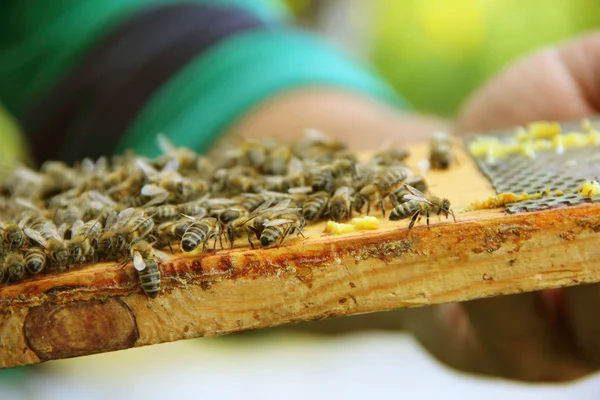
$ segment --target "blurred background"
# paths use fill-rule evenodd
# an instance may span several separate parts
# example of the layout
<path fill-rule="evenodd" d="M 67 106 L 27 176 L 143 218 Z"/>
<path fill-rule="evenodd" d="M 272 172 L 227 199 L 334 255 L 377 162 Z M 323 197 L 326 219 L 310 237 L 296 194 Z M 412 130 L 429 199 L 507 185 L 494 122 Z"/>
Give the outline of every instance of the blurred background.
<path fill-rule="evenodd" d="M 361 326 L 361 331 L 339 336 L 324 336 L 305 326 L 300 332 L 281 331 L 236 335 L 229 338 L 192 340 L 44 364 L 0 372 L 0 396 L 5 399 L 88 398 L 234 398 L 257 399 L 333 398 L 356 399 L 385 397 L 486 399 L 592 399 L 600 396 L 600 376 L 567 385 L 530 385 L 460 374 L 444 367 L 428 356 L 410 336 L 394 330 L 378 331 L 372 326 Z M 510 62 L 535 48 L 561 41 L 597 27 L 600 14 L 600 1 L 596 0 L 405 0 L 286 0 L 301 24 L 319 33 L 358 57 L 370 61 L 418 111 L 452 117 L 471 91 Z M 4 167 L 27 154 L 14 121 L 0 108 L 0 160 Z M 361 320 L 350 317 L 337 320 L 345 326 L 359 325 Z M 394 313 L 380 314 L 378 319 L 392 321 Z"/>

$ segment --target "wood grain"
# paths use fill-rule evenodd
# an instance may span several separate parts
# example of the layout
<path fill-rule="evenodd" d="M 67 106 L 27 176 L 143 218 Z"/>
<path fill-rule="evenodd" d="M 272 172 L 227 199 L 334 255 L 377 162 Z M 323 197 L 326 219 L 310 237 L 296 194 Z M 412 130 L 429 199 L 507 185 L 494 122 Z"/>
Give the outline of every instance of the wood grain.
<path fill-rule="evenodd" d="M 433 219 L 430 231 L 421 223 L 408 232 L 406 220 L 395 223 L 383 220 L 378 230 L 335 236 L 322 235 L 323 225 L 311 226 L 306 232 L 307 239 L 291 238 L 280 248 L 252 250 L 241 244 L 230 250 L 221 250 L 194 257 L 177 254 L 171 261 L 162 264 L 162 293 L 155 299 L 150 299 L 141 292 L 136 271 L 130 266 L 123 268 L 115 263 L 98 264 L 56 275 L 47 275 L 0 287 L 0 368 L 204 336 L 215 336 L 296 322 L 400 308 L 461 301 L 600 281 L 600 204 L 585 205 L 530 213 L 507 215 L 501 210 L 488 210 L 457 214 L 458 223 Z M 456 207 L 466 207 L 468 200 L 493 195 L 491 187 L 465 156 L 452 172 L 432 174 L 429 178 L 434 192 L 450 198 Z"/>

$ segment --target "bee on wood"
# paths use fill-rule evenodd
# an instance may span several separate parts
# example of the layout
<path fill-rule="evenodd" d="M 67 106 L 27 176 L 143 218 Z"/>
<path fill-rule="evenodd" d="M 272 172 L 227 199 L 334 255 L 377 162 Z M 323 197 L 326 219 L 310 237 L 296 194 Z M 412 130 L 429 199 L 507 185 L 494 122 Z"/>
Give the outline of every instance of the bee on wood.
<path fill-rule="evenodd" d="M 6 256 L 4 260 L 3 267 L 6 277 L 6 281 L 7 283 L 20 281 L 23 277 L 25 273 L 25 262 L 22 255 L 16 252 L 12 252 Z"/>
<path fill-rule="evenodd" d="M 329 193 L 324 191 L 319 191 L 321 192 L 314 193 L 308 196 L 308 197 L 304 203 L 302 212 L 305 219 L 309 221 L 314 221 L 319 219 L 327 209 L 330 197 Z"/>
<path fill-rule="evenodd" d="M 267 196 L 267 200 L 245 218 L 240 218 L 231 222 L 228 230 L 231 246 L 233 246 L 233 240 L 246 232 L 248 241 L 252 248 L 255 248 L 252 238 L 253 235 L 260 241 L 263 232 L 265 228 L 265 224 L 270 220 L 274 219 L 286 214 L 301 212 L 301 208 L 291 208 L 292 199 L 288 198 L 279 201 L 280 198 Z M 278 201 L 272 208 L 271 206 L 277 201 Z"/>
<path fill-rule="evenodd" d="M 4 246 L 2 247 L 8 246 L 8 251 L 20 249 L 26 242 L 26 237 L 23 230 L 24 227 L 27 222 L 27 219 L 23 219 L 17 224 L 4 224 L 0 221 L 0 229 L 2 232 L 2 239 Z"/>
<path fill-rule="evenodd" d="M 202 252 L 204 253 L 207 242 L 214 238 L 214 248 L 216 248 L 217 237 L 219 236 L 219 227 L 217 218 L 207 217 L 199 219 L 184 215 L 183 216 L 192 220 L 192 224 L 189 225 L 181 239 L 181 247 L 184 252 L 189 252 L 193 251 L 202 245 Z"/>
<path fill-rule="evenodd" d="M 24 260 L 27 271 L 32 275 L 38 274 L 43 271 L 46 265 L 46 254 L 43 248 L 38 246 L 32 246 L 25 251 L 25 258 Z"/>
<path fill-rule="evenodd" d="M 283 215 L 283 218 L 268 221 L 264 224 L 264 228 L 260 236 L 260 243 L 263 248 L 267 248 L 282 244 L 285 238 L 296 231 L 304 238 L 303 230 L 305 223 L 304 218 L 295 214 L 289 214 L 287 215 Z"/>
<path fill-rule="evenodd" d="M 452 149 L 451 136 L 443 132 L 436 132 L 432 137 L 430 141 L 430 154 L 429 159 L 431 168 L 438 169 L 446 169 L 450 167 L 454 160 L 454 155 Z"/>
<path fill-rule="evenodd" d="M 71 239 L 67 243 L 67 247 L 69 251 L 70 264 L 76 263 L 80 264 L 88 260 L 95 260 L 96 257 L 94 243 L 102 234 L 102 228 L 101 223 L 95 220 L 91 220 L 85 223 L 78 219 L 73 225 Z"/>
<path fill-rule="evenodd" d="M 447 219 L 450 214 L 456 223 L 455 214 L 450 207 L 450 203 L 448 199 L 431 196 L 427 196 L 413 187 L 408 186 L 406 187 L 411 192 L 403 197 L 408 201 L 395 207 L 390 214 L 389 219 L 393 221 L 409 218 L 412 218 L 408 227 L 410 230 L 419 219 L 425 214 L 428 228 L 430 228 L 429 219 L 430 215 L 437 215 L 444 214 Z"/>
<path fill-rule="evenodd" d="M 156 242 L 155 246 L 162 248 L 168 246 L 172 253 L 174 252 L 172 246 L 173 242 L 179 242 L 185 233 L 188 227 L 195 221 L 189 218 L 180 218 L 179 220 L 175 221 L 166 222 L 161 224 L 157 227 L 156 234 Z M 194 217 L 197 218 L 203 218 L 201 217 Z"/>
<path fill-rule="evenodd" d="M 329 215 L 336 221 L 340 221 L 349 219 L 352 215 L 353 199 L 353 190 L 346 186 L 342 186 L 337 189 L 334 194 L 329 200 L 328 211 Z"/>
<path fill-rule="evenodd" d="M 65 223 L 58 228 L 51 221 L 47 221 L 40 226 L 39 224 L 33 225 L 33 229 L 27 228 L 24 229 L 25 234 L 31 239 L 36 242 L 44 248 L 46 252 L 47 259 L 56 265 L 61 273 L 68 262 L 69 254 L 64 238 L 66 227 Z"/>
<path fill-rule="evenodd" d="M 138 272 L 140 284 L 144 292 L 151 298 L 156 298 L 160 291 L 161 278 L 160 267 L 156 261 L 157 257 L 161 261 L 165 261 L 169 260 L 169 256 L 153 248 L 150 243 L 143 239 L 137 239 L 132 242 L 129 250 L 131 255 L 122 263 L 125 265 L 132 260 L 134 267 Z"/>
<path fill-rule="evenodd" d="M 370 211 L 371 202 L 376 198 L 380 204 L 383 216 L 385 217 L 385 208 L 384 199 L 400 187 L 404 182 L 408 176 L 406 168 L 400 166 L 388 168 L 374 180 L 373 184 L 369 184 L 360 189 L 355 205 L 357 211 L 361 211 L 366 202 L 367 208 L 367 215 Z"/>
<path fill-rule="evenodd" d="M 143 238 L 151 233 L 154 228 L 154 223 L 152 217 L 146 217 L 143 211 L 132 208 L 128 208 L 118 213 L 113 212 L 108 217 L 102 234 L 97 241 L 97 253 L 99 258 L 107 257 L 126 252 L 130 243 L 137 238 Z"/>

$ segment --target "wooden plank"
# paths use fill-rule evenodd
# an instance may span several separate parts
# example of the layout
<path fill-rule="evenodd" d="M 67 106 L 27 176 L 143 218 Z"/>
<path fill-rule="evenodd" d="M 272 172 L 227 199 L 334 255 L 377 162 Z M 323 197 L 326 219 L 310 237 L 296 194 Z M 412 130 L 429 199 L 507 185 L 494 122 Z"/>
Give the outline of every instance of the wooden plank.
<path fill-rule="evenodd" d="M 184 256 L 180 253 L 162 266 L 162 293 L 154 300 L 141 293 L 136 273 L 130 265 L 124 268 L 114 263 L 99 264 L 61 274 L 41 276 L 0 288 L 0 364 L 2 368 L 203 336 L 215 336 L 295 322 L 401 308 L 468 300 L 600 281 L 600 204 L 586 204 L 580 206 L 507 216 L 502 210 L 487 210 L 457 214 L 458 223 L 433 219 L 430 231 L 422 223 L 408 232 L 407 221 L 382 221 L 378 230 L 336 236 L 322 235 L 323 225 L 309 226 L 305 232 L 308 239 L 290 238 L 280 248 L 251 250 L 241 244 L 232 250 L 219 250 L 195 257 Z M 476 169 L 472 162 L 462 153 L 459 166 L 449 172 L 436 172 L 427 176 L 433 192 L 451 199 L 456 210 L 466 207 L 471 200 L 484 198 L 494 194 L 489 183 Z M 422 158 L 425 146 L 414 148 L 415 159 Z"/>

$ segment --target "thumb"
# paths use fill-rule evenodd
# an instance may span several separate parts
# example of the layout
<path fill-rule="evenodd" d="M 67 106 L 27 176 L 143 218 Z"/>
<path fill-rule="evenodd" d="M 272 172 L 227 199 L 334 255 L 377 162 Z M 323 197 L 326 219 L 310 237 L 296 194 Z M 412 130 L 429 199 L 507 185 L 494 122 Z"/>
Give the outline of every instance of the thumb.
<path fill-rule="evenodd" d="M 457 120 L 456 131 L 460 133 L 498 129 L 522 124 L 535 120 L 571 120 L 586 117 L 596 113 L 600 104 L 600 31 L 574 39 L 558 47 L 544 48 L 517 62 L 484 85 L 469 98 L 463 107 Z"/>

